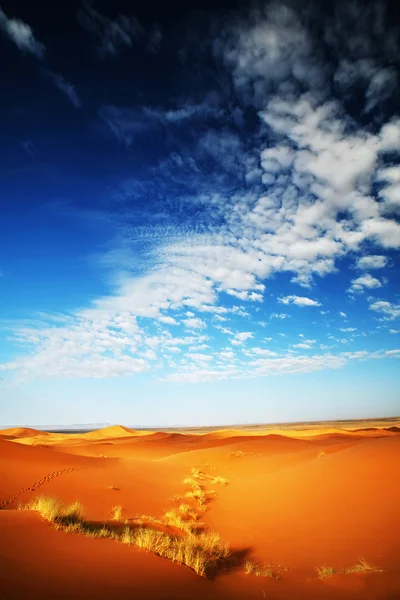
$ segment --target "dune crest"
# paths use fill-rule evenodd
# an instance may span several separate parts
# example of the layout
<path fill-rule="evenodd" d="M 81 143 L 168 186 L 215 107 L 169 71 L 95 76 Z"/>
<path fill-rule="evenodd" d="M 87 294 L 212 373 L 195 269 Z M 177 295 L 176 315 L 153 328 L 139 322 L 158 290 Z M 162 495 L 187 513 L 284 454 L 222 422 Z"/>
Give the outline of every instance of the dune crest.
<path fill-rule="evenodd" d="M 20 438 L 38 436 L 44 436 L 48 435 L 47 432 L 38 430 L 31 428 L 20 428 L 12 428 L 0 430 L 0 436 L 6 436 Z"/>

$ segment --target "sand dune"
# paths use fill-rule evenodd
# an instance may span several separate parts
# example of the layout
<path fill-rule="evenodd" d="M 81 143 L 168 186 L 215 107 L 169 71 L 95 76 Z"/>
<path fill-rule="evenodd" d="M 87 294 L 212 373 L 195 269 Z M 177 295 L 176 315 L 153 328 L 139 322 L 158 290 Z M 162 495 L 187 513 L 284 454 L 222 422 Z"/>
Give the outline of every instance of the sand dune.
<path fill-rule="evenodd" d="M 7 429 L 0 430 L 0 437 L 13 437 L 17 438 L 30 437 L 39 435 L 42 436 L 46 436 L 48 432 L 45 432 L 31 428 L 11 428 Z"/>
<path fill-rule="evenodd" d="M 274 429 L 267 432 L 224 429 L 203 433 L 137 431 L 121 426 L 114 426 L 83 434 L 53 434 L 25 428 L 14 428 L 0 433 L 0 600 L 95 598 L 194 599 L 293 598 L 301 600 L 394 599 L 400 597 L 400 544 L 395 524 L 399 521 L 400 489 L 397 476 L 400 471 L 400 434 L 398 426 L 376 427 L 372 425 L 350 430 L 327 426 L 304 429 Z M 145 514 L 162 522 L 165 511 L 179 506 L 185 499 L 188 484 L 183 481 L 192 476 L 192 468 L 201 472 L 199 482 L 208 495 L 207 510 L 200 515 L 206 529 L 214 528 L 231 547 L 233 560 L 207 579 L 198 576 L 189 568 L 109 539 L 90 539 L 82 535 L 57 531 L 34 512 L 17 509 L 41 495 L 59 498 L 64 504 L 79 500 L 83 507 L 85 518 L 100 523 L 110 522 L 113 506 L 120 505 L 129 526 L 136 527 Z M 280 579 L 247 575 L 243 569 L 246 559 L 262 565 L 281 565 Z M 384 572 L 339 573 L 355 563 L 361 556 Z M 323 565 L 332 566 L 339 574 L 323 579 L 318 578 L 316 568 Z"/>

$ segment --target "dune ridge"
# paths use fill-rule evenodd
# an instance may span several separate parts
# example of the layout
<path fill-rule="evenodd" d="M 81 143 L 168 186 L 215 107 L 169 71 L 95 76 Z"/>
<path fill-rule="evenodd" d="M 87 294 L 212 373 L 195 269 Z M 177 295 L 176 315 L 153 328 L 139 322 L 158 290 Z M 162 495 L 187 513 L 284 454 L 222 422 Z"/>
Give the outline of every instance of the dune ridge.
<path fill-rule="evenodd" d="M 262 598 L 312 600 L 373 600 L 400 595 L 400 545 L 394 524 L 398 518 L 400 492 L 395 473 L 400 472 L 400 433 L 396 424 L 376 428 L 373 423 L 350 430 L 325 426 L 297 431 L 289 428 L 259 431 L 231 428 L 202 433 L 138 431 L 117 425 L 84 434 L 55 434 L 19 427 L 0 434 L 0 594 L 7 600 L 25 600 L 26 596 L 43 600 L 70 600 L 77 588 L 83 600 L 107 600 L 117 594 L 120 600 L 131 598 L 133 593 L 146 600 L 199 599 L 237 600 Z M 180 514 L 190 516 L 205 488 L 212 490 L 199 519 L 205 528 L 217 531 L 233 550 L 234 564 L 205 582 L 191 570 L 115 541 L 68 534 L 48 528 L 37 515 L 18 510 L 19 504 L 29 504 L 41 495 L 57 498 L 61 504 L 82 503 L 88 522 L 108 523 L 115 513 L 132 527 L 142 521 L 144 526 L 163 527 L 171 534 L 182 524 Z M 51 570 L 41 568 L 41 555 L 52 565 Z M 23 563 L 28 578 L 17 577 Z M 361 565 L 375 565 L 376 569 L 362 571 Z M 194 494 L 187 496 L 188 485 L 193 485 Z"/>

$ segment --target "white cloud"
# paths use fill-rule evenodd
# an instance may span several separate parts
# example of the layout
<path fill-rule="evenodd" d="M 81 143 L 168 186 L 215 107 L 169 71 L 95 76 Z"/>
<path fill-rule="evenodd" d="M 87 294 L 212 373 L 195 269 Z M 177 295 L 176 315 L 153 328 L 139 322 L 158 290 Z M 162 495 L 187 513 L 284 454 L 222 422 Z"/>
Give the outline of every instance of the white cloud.
<path fill-rule="evenodd" d="M 213 360 L 213 358 L 212 356 L 199 353 L 187 353 L 186 356 L 197 362 L 209 362 Z"/>
<path fill-rule="evenodd" d="M 261 356 L 270 356 L 270 357 L 278 355 L 277 354 L 277 353 L 273 351 L 267 349 L 256 347 L 252 347 L 254 348 L 250 348 L 248 351 L 249 354 L 253 354 Z"/>
<path fill-rule="evenodd" d="M 374 302 L 370 304 L 369 309 L 378 312 L 382 313 L 386 319 L 391 320 L 395 319 L 400 317 L 400 305 L 395 305 L 388 301 L 379 300 Z"/>
<path fill-rule="evenodd" d="M 358 268 L 367 270 L 384 268 L 387 264 L 388 260 L 386 256 L 378 255 L 372 255 L 368 256 L 359 257 L 356 264 Z"/>
<path fill-rule="evenodd" d="M 254 337 L 254 334 L 251 332 L 241 332 L 234 334 L 234 338 L 230 342 L 234 345 L 242 345 L 245 341 Z"/>
<path fill-rule="evenodd" d="M 353 327 L 350 327 L 346 328 L 340 328 L 340 331 L 343 332 L 353 332 L 357 330 L 358 329 Z"/>
<path fill-rule="evenodd" d="M 12 18 L 7 17 L 3 10 L 0 7 L 0 29 L 18 48 L 21 52 L 33 55 L 39 60 L 43 60 L 46 52 L 46 46 L 35 38 L 32 28 L 20 19 Z M 75 108 L 80 108 L 82 103 L 74 86 L 60 74 L 46 69 L 46 73 L 56 88 L 62 92 L 69 100 Z"/>
<path fill-rule="evenodd" d="M 158 317 L 158 322 L 159 320 L 162 324 L 163 323 L 171 325 L 178 325 L 178 322 L 173 317 L 164 315 L 162 315 Z"/>
<path fill-rule="evenodd" d="M 248 300 L 253 301 L 261 302 L 263 300 L 263 296 L 261 294 L 254 292 L 250 292 L 243 290 L 244 291 L 239 291 L 232 289 L 228 289 L 227 292 L 230 295 L 238 298 L 244 301 Z"/>
<path fill-rule="evenodd" d="M 190 318 L 182 320 L 182 322 L 186 328 L 191 329 L 202 329 L 206 327 L 206 324 L 202 319 L 198 318 Z"/>
<path fill-rule="evenodd" d="M 0 7 L 0 30 L 9 37 L 19 49 L 22 52 L 31 54 L 41 59 L 45 53 L 45 46 L 36 39 L 31 27 L 19 19 L 7 17 Z"/>
<path fill-rule="evenodd" d="M 346 318 L 347 318 L 347 317 L 346 313 L 345 313 L 341 311 L 339 312 L 341 313 L 339 313 L 341 317 Z"/>
<path fill-rule="evenodd" d="M 376 278 L 369 274 L 365 274 L 353 280 L 352 281 L 349 290 L 351 293 L 358 292 L 362 292 L 366 289 L 374 289 L 382 287 L 382 283 Z"/>
<path fill-rule="evenodd" d="M 278 301 L 284 304 L 294 304 L 301 307 L 308 306 L 319 306 L 321 305 L 318 301 L 311 299 L 307 297 L 302 297 L 294 295 L 290 295 L 282 298 L 279 298 Z"/>
<path fill-rule="evenodd" d="M 387 356 L 391 356 L 400 358 L 400 349 L 396 349 L 394 350 L 386 351 L 385 354 Z"/>

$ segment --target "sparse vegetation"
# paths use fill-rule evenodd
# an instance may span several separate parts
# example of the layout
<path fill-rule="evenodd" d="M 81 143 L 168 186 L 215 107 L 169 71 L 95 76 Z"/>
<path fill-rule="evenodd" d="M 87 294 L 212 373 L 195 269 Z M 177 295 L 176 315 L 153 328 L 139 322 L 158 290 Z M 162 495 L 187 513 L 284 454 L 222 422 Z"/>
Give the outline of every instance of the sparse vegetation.
<path fill-rule="evenodd" d="M 191 470 L 192 474 L 195 479 L 205 479 L 205 475 L 200 470 L 196 468 L 192 468 Z"/>
<path fill-rule="evenodd" d="M 360 558 L 357 563 L 356 563 L 343 571 L 348 574 L 348 573 L 367 572 L 383 572 L 383 570 L 367 562 L 364 558 Z"/>
<path fill-rule="evenodd" d="M 73 524 L 79 522 L 81 518 L 81 506 L 78 501 L 64 507 L 57 498 L 39 496 L 26 505 L 19 508 L 22 509 L 37 511 L 43 518 L 56 524 L 65 525 Z"/>
<path fill-rule="evenodd" d="M 322 450 L 318 453 L 317 458 L 319 459 L 325 457 L 326 455 L 325 451 Z"/>
<path fill-rule="evenodd" d="M 318 577 L 322 579 L 328 577 L 338 574 L 364 573 L 371 572 L 383 572 L 383 570 L 367 562 L 364 558 L 360 558 L 355 564 L 345 569 L 341 570 L 336 570 L 330 566 L 325 566 L 317 567 Z"/>
<path fill-rule="evenodd" d="M 119 491 L 119 488 L 113 485 L 109 485 L 111 486 L 108 486 L 110 490 L 117 491 Z"/>
<path fill-rule="evenodd" d="M 242 451 L 234 451 L 229 454 L 230 458 L 241 458 L 245 456 L 245 453 Z"/>
<path fill-rule="evenodd" d="M 142 528 L 133 533 L 133 543 L 142 549 L 185 565 L 193 569 L 199 576 L 205 576 L 208 569 L 215 567 L 229 556 L 230 552 L 227 546 L 216 533 L 211 531 L 198 534 L 189 534 L 183 537 L 172 536 L 164 532 Z"/>
<path fill-rule="evenodd" d="M 195 527 L 196 529 L 196 524 L 191 520 L 187 520 L 187 516 L 185 519 L 185 515 L 180 514 L 174 510 L 170 510 L 165 513 L 165 524 L 183 530 L 181 531 L 192 532 Z"/>
<path fill-rule="evenodd" d="M 56 498 L 40 497 L 35 499 L 23 508 L 38 511 L 42 517 L 53 523 L 57 529 L 62 529 L 67 533 L 81 534 L 91 538 L 105 538 L 112 539 L 124 544 L 133 545 L 162 557 L 187 566 L 192 569 L 200 576 L 205 576 L 208 569 L 215 568 L 229 557 L 230 553 L 229 547 L 216 532 L 210 530 L 199 532 L 195 529 L 195 519 L 197 515 L 189 505 L 181 505 L 179 514 L 175 510 L 165 514 L 168 520 L 184 531 L 185 535 L 171 535 L 167 532 L 154 529 L 147 526 L 131 527 L 127 525 L 100 523 L 87 521 L 83 518 L 80 504 L 76 502 L 64 507 Z M 165 521 L 149 517 L 141 518 L 164 525 Z M 120 515 L 122 508 L 118 506 L 113 508 L 113 516 Z"/>
<path fill-rule="evenodd" d="M 267 566 L 261 566 L 251 561 L 246 561 L 245 566 L 244 566 L 246 574 L 264 577 L 268 577 L 278 579 L 280 578 L 280 573 L 287 570 L 286 568 L 279 566 L 265 565 Z"/>
<path fill-rule="evenodd" d="M 199 517 L 195 510 L 190 506 L 187 504 L 183 503 L 181 503 L 178 509 L 182 515 L 183 515 L 188 518 L 191 518 L 197 521 Z"/>
<path fill-rule="evenodd" d="M 216 477 L 211 477 L 211 482 L 214 484 L 219 484 L 224 486 L 228 485 L 229 481 L 226 479 L 219 476 L 214 476 Z"/>
<path fill-rule="evenodd" d="M 316 568 L 317 572 L 319 578 L 321 579 L 335 575 L 337 572 L 333 567 L 329 566 L 321 566 Z"/>

